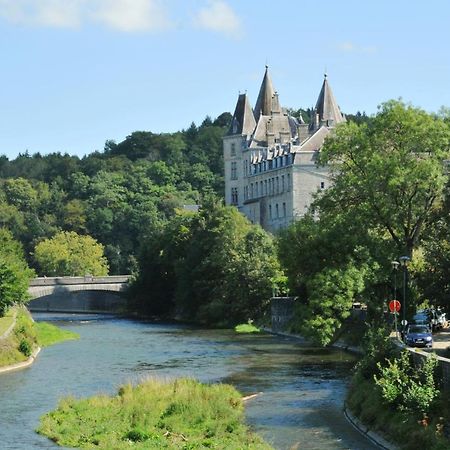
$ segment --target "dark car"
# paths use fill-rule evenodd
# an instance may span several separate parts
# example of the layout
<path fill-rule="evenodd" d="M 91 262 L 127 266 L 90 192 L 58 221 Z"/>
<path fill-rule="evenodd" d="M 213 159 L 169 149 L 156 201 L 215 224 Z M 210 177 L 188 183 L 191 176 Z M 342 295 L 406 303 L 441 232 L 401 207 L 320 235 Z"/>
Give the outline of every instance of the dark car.
<path fill-rule="evenodd" d="M 407 330 L 405 336 L 405 342 L 408 346 L 417 347 L 425 347 L 432 348 L 433 340 L 431 330 L 428 326 L 424 325 L 410 325 Z"/>

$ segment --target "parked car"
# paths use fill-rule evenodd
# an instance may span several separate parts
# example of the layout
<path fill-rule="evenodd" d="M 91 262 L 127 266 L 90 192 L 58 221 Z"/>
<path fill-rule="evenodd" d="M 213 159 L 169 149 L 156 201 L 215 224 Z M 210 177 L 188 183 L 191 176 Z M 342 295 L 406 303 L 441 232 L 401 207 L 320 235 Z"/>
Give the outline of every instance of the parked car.
<path fill-rule="evenodd" d="M 432 348 L 433 340 L 431 330 L 427 325 L 420 325 L 412 324 L 407 328 L 405 336 L 405 341 L 406 345 L 413 347 L 423 347 Z"/>
<path fill-rule="evenodd" d="M 412 317 L 411 324 L 418 325 L 425 325 L 432 329 L 432 319 L 430 313 L 426 310 L 420 310 Z"/>

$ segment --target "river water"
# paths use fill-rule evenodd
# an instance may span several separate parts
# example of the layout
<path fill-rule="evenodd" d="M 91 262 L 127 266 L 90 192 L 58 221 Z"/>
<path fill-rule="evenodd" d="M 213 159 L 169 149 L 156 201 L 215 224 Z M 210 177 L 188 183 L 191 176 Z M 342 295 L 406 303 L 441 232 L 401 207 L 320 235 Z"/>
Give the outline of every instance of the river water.
<path fill-rule="evenodd" d="M 121 384 L 129 381 L 136 382 L 147 377 L 169 378 L 187 376 L 206 382 L 229 382 L 244 394 L 262 393 L 246 403 L 247 422 L 277 449 L 325 450 L 334 449 L 372 450 L 376 448 L 348 424 L 342 413 L 343 400 L 354 360 L 352 356 L 343 352 L 314 348 L 294 340 L 270 335 L 238 335 L 229 330 L 208 330 L 170 324 L 158 324 L 101 316 L 34 314 L 35 320 L 46 320 L 76 332 L 82 337 L 78 340 L 65 342 L 43 349 L 34 364 L 29 369 L 0 375 L 0 449 L 50 449 L 61 448 L 34 432 L 41 415 L 55 408 L 60 397 L 68 395 L 88 396 L 101 392 L 113 394 Z"/>

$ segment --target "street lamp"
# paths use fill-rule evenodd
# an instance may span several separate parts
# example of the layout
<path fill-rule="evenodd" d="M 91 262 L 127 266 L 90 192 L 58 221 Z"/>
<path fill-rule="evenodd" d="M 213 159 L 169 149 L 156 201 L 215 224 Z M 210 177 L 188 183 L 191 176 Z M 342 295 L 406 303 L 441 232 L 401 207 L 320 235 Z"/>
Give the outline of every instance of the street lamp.
<path fill-rule="evenodd" d="M 403 270 L 403 318 L 402 323 L 403 327 L 406 327 L 407 322 L 406 321 L 406 311 L 407 307 L 406 294 L 407 272 L 407 267 L 409 260 L 410 262 L 410 257 L 406 256 L 401 256 L 400 258 L 399 256 L 400 265 L 402 266 Z"/>
<path fill-rule="evenodd" d="M 397 274 L 398 268 L 400 264 L 398 261 L 392 261 L 391 263 L 393 271 L 394 277 L 394 295 L 393 299 L 398 301 L 397 296 Z M 398 340 L 398 336 L 397 317 L 397 312 L 398 311 L 394 310 L 394 315 L 395 331 L 396 337 Z"/>

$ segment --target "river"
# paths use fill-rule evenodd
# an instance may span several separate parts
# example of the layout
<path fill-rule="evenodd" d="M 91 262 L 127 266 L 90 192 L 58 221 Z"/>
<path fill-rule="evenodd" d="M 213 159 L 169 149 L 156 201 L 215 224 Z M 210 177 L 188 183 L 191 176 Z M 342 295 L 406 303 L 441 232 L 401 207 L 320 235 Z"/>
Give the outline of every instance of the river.
<path fill-rule="evenodd" d="M 43 349 L 34 364 L 29 369 L 0 375 L 0 449 L 52 449 L 61 448 L 34 432 L 41 415 L 55 408 L 59 398 L 66 395 L 89 396 L 99 392 L 114 393 L 121 383 L 129 381 L 136 382 L 145 377 L 172 378 L 182 376 L 194 377 L 204 382 L 222 381 L 232 384 L 244 394 L 262 392 L 259 396 L 247 402 L 246 411 L 248 423 L 277 449 L 327 450 L 335 449 L 372 450 L 376 448 L 348 424 L 341 411 L 349 374 L 355 359 L 347 353 L 310 347 L 295 340 L 268 335 L 238 335 L 229 330 L 207 330 L 172 324 L 149 323 L 104 316 L 42 314 L 33 314 L 36 320 L 46 320 L 76 332 L 82 337 L 78 340 L 65 342 Z"/>

